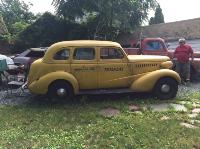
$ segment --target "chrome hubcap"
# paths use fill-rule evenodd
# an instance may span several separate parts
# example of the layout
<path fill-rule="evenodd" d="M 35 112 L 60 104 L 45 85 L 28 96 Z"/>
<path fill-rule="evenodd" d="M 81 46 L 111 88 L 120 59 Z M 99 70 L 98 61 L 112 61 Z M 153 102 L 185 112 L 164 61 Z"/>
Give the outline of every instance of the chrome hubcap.
<path fill-rule="evenodd" d="M 66 96 L 67 93 L 65 89 L 63 88 L 61 88 L 57 90 L 57 94 L 59 97 L 63 97 Z"/>
<path fill-rule="evenodd" d="M 161 87 L 161 91 L 164 93 L 168 93 L 170 90 L 170 86 L 167 84 L 163 84 Z"/>

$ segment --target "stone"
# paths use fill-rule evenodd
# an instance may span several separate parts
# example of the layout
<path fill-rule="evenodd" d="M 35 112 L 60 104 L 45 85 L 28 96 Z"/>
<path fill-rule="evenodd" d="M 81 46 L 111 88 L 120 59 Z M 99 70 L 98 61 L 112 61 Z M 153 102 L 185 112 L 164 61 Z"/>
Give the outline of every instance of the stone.
<path fill-rule="evenodd" d="M 117 109 L 112 107 L 108 107 L 106 108 L 105 108 L 99 111 L 99 114 L 105 117 L 109 118 L 114 117 L 120 114 L 120 111 Z"/>
<path fill-rule="evenodd" d="M 142 112 L 140 111 L 136 111 L 133 113 L 140 115 L 142 115 Z"/>
<path fill-rule="evenodd" d="M 200 124 L 200 121 L 198 120 L 190 120 L 189 122 L 194 125 L 196 123 Z"/>
<path fill-rule="evenodd" d="M 197 126 L 186 123 L 180 123 L 180 125 L 186 127 L 186 128 L 195 129 L 200 128 L 198 127 Z"/>
<path fill-rule="evenodd" d="M 164 103 L 162 104 L 158 104 L 150 105 L 150 109 L 151 108 L 153 112 L 164 112 L 168 111 L 169 107 L 169 104 L 168 103 Z"/>
<path fill-rule="evenodd" d="M 199 115 L 196 113 L 191 113 L 193 114 L 188 114 L 189 118 L 195 118 Z"/>
<path fill-rule="evenodd" d="M 130 106 L 129 104 L 129 110 L 134 112 L 135 111 L 140 111 L 140 107 L 139 107 L 135 105 L 131 104 Z"/>
<path fill-rule="evenodd" d="M 187 108 L 183 105 L 177 104 L 170 104 L 170 106 L 172 106 L 175 110 L 176 111 L 180 111 L 187 112 Z"/>
<path fill-rule="evenodd" d="M 189 101 L 180 101 L 177 103 L 183 105 L 187 104 L 191 104 L 191 102 Z"/>
<path fill-rule="evenodd" d="M 200 108 L 200 104 L 193 102 L 192 105 L 192 107 L 196 108 Z"/>
<path fill-rule="evenodd" d="M 192 113 L 200 113 L 200 108 L 196 108 L 192 110 Z"/>
<path fill-rule="evenodd" d="M 161 117 L 161 119 L 162 121 L 167 120 L 171 119 L 170 118 L 166 116 L 165 116 Z"/>
<path fill-rule="evenodd" d="M 181 111 L 186 112 L 187 110 L 187 109 L 184 105 L 178 104 L 167 103 L 164 103 L 160 104 L 150 105 L 150 109 L 151 107 L 152 111 L 157 112 L 164 112 L 169 111 L 170 107 L 174 108 L 175 111 Z"/>

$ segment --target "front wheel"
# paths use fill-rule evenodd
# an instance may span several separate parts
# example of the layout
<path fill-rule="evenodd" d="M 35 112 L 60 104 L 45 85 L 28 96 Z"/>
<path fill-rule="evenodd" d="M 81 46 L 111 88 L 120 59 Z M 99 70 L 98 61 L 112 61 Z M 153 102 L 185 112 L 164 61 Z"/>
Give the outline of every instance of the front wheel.
<path fill-rule="evenodd" d="M 160 81 L 159 79 L 154 88 L 154 95 L 159 99 L 171 99 L 175 97 L 177 93 L 178 89 L 178 83 L 175 79 L 168 77 L 164 78 L 161 78 Z"/>

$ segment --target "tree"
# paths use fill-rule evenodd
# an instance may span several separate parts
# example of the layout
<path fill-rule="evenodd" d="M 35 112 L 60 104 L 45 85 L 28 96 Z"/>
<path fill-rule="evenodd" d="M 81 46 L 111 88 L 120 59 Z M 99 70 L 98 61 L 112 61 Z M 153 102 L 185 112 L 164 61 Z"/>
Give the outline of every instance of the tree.
<path fill-rule="evenodd" d="M 149 25 L 155 24 L 164 23 L 164 16 L 162 12 L 162 10 L 159 4 L 156 8 L 156 9 L 154 17 L 151 17 L 149 23 Z"/>
<path fill-rule="evenodd" d="M 61 18 L 59 18 L 47 12 L 48 13 L 45 13 L 38 19 L 32 24 L 27 27 L 24 31 L 20 33 L 16 40 L 13 51 L 11 52 L 22 52 L 24 49 L 34 47 L 45 47 L 49 46 L 54 43 L 57 42 L 65 40 L 71 40 L 82 39 L 87 38 L 87 33 L 85 27 L 79 24 L 70 22 L 65 20 Z"/>
<path fill-rule="evenodd" d="M 90 28 L 89 29 L 91 33 L 93 33 L 94 36 L 99 34 L 103 34 L 108 35 L 110 40 L 111 39 L 115 36 L 122 32 L 131 32 L 134 28 L 138 26 L 146 19 L 147 19 L 149 9 L 154 8 L 155 8 L 156 4 L 156 0 L 101 0 L 53 0 L 53 5 L 55 6 L 57 13 L 58 16 L 65 18 L 65 19 L 73 22 L 77 22 L 77 21 L 81 23 L 89 24 Z"/>
<path fill-rule="evenodd" d="M 8 34 L 8 31 L 2 16 L 0 14 L 0 35 Z"/>
<path fill-rule="evenodd" d="M 13 30 L 14 31 L 12 27 L 16 22 L 22 22 L 22 24 L 27 23 L 25 24 L 29 24 L 33 22 L 34 19 L 35 21 L 35 17 L 33 13 L 29 11 L 32 4 L 28 3 L 28 4 L 23 1 L 17 0 L 0 0 L 0 13 L 4 19 L 5 22 L 9 32 L 12 34 Z"/>

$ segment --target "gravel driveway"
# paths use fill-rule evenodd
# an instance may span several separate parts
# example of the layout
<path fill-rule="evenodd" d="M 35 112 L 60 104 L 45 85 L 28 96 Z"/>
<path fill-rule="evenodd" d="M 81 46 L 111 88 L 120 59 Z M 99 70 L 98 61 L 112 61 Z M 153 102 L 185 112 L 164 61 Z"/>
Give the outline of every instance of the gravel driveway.
<path fill-rule="evenodd" d="M 27 90 L 21 95 L 23 96 L 19 96 L 19 94 L 14 94 L 16 93 L 12 94 L 14 95 L 8 94 L 4 91 L 0 91 L 0 105 L 37 105 L 46 104 L 48 103 L 48 99 L 44 96 L 39 96 L 31 95 Z M 190 86 L 186 86 L 180 85 L 179 88 L 178 96 L 186 96 L 189 92 L 194 91 L 200 91 L 200 83 L 191 83 Z M 137 95 L 135 96 L 139 96 L 141 95 Z"/>

